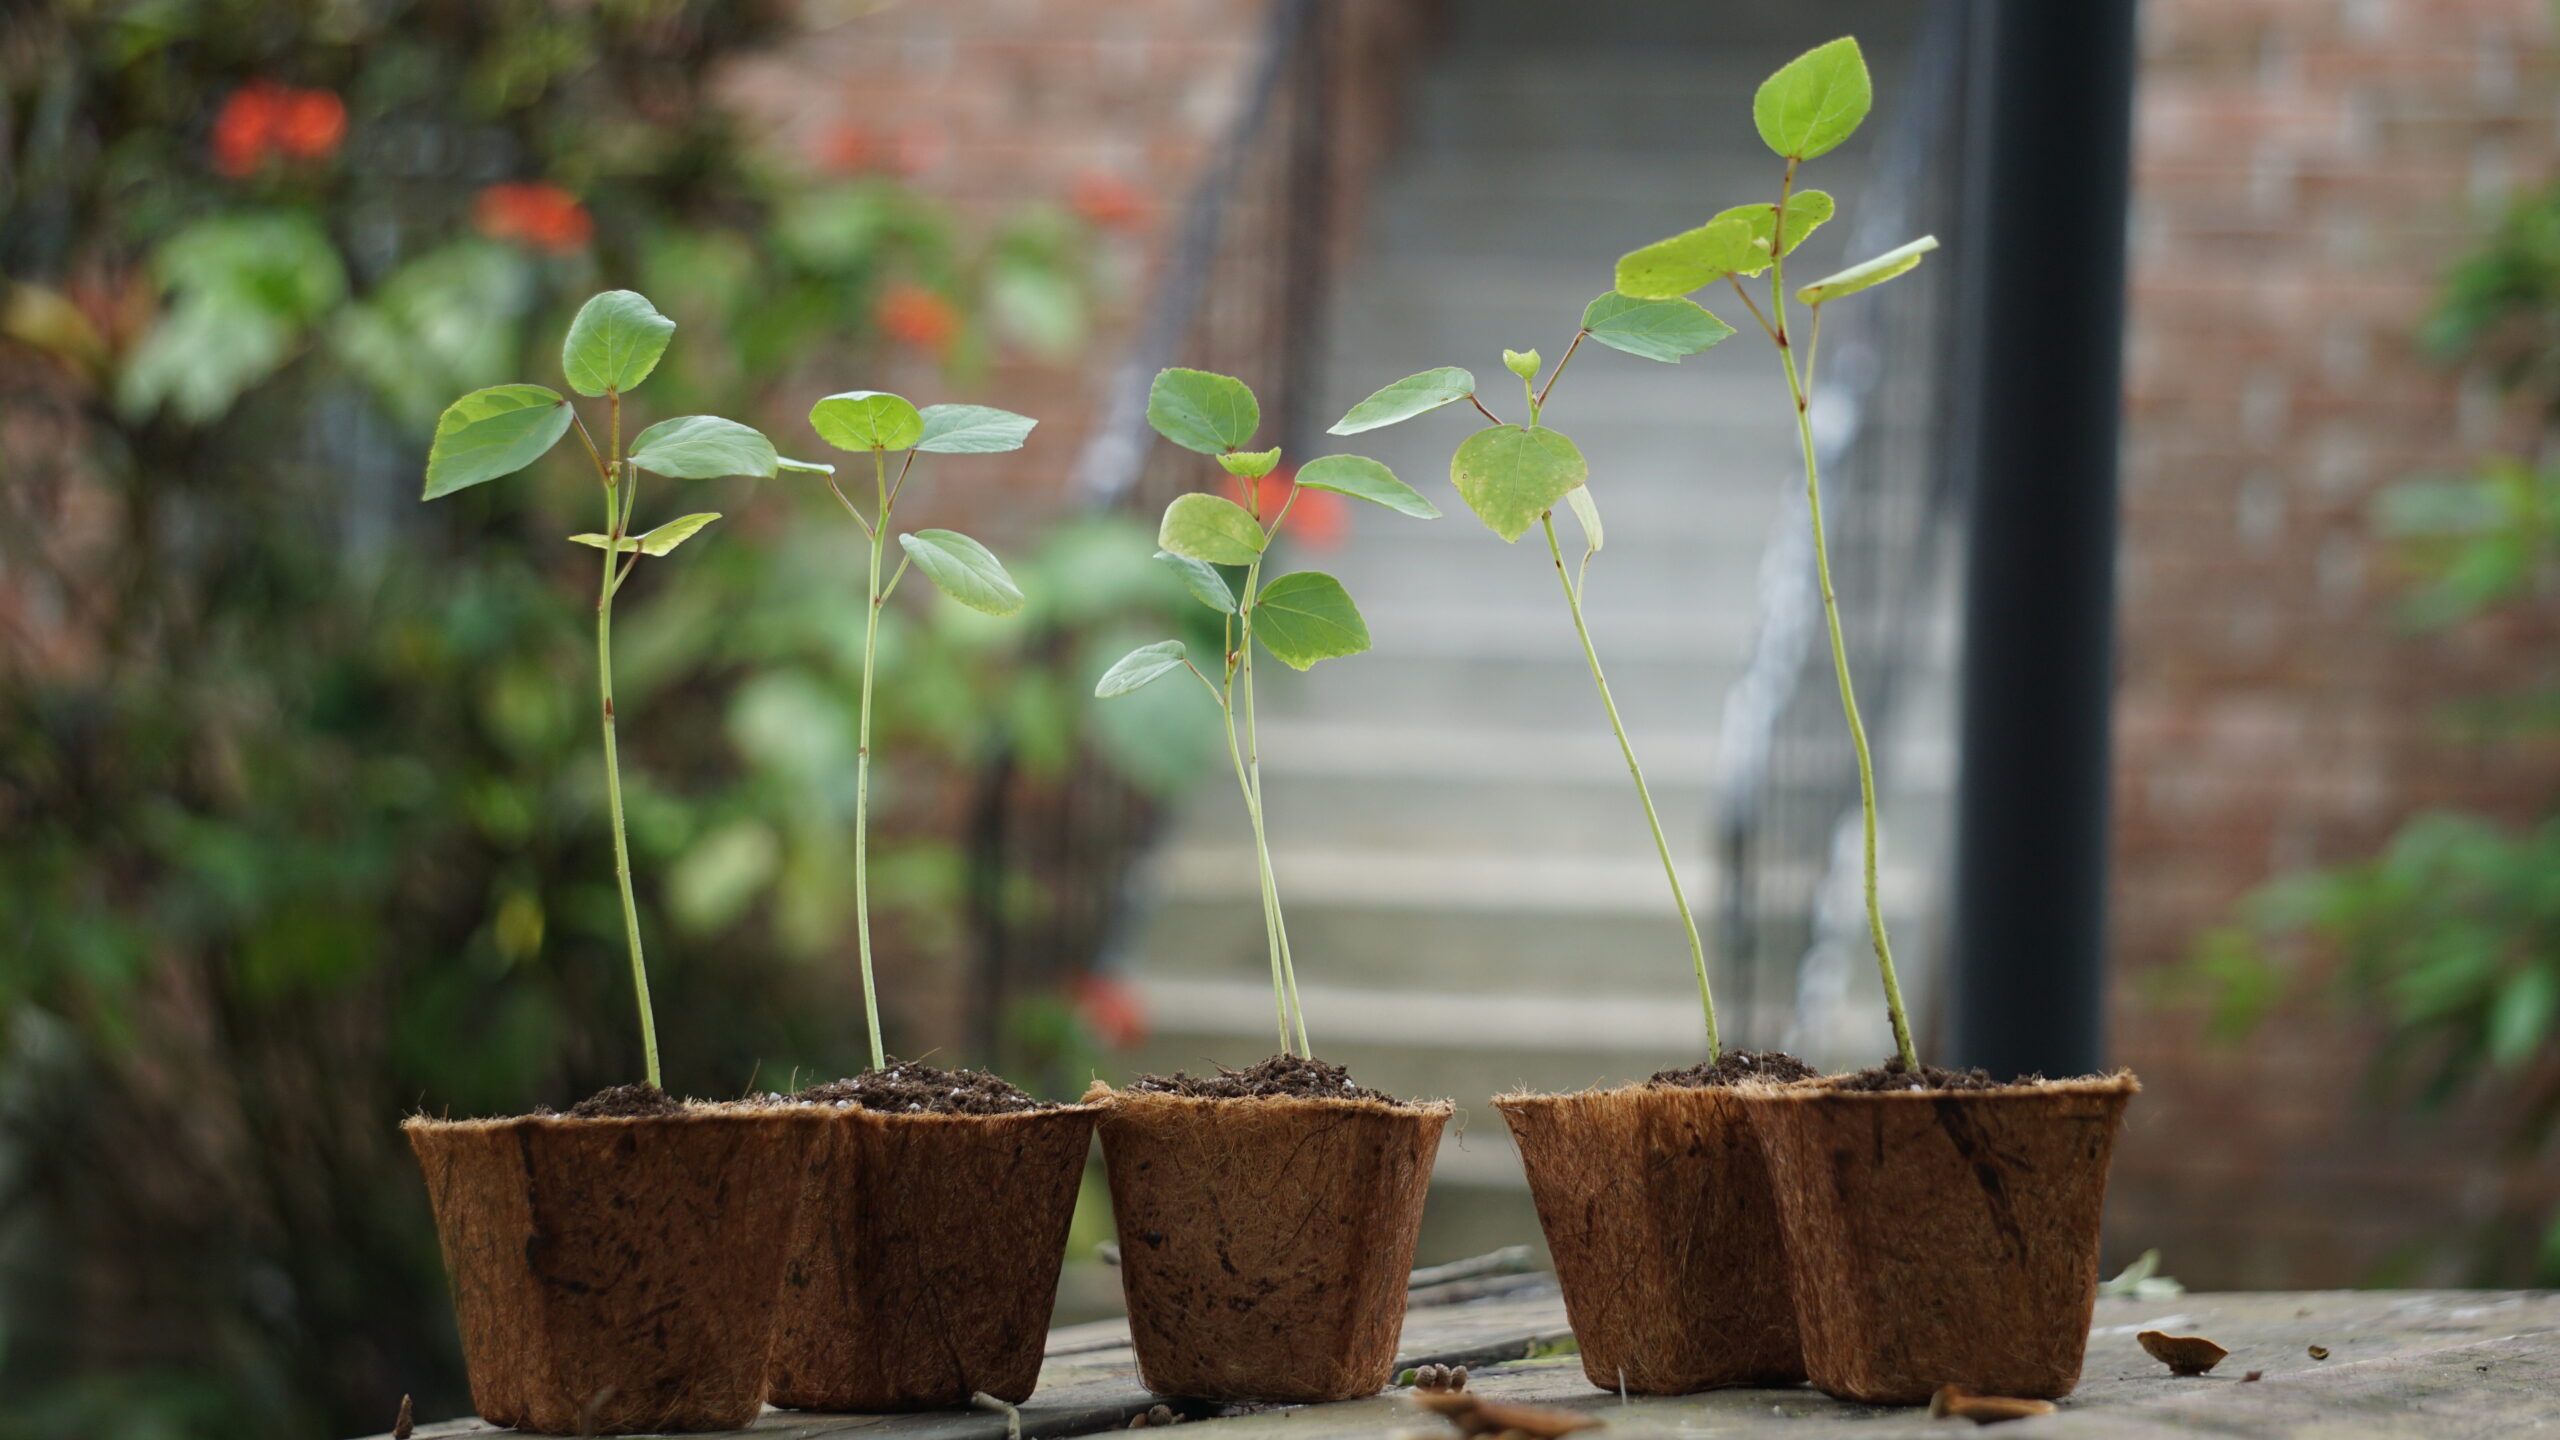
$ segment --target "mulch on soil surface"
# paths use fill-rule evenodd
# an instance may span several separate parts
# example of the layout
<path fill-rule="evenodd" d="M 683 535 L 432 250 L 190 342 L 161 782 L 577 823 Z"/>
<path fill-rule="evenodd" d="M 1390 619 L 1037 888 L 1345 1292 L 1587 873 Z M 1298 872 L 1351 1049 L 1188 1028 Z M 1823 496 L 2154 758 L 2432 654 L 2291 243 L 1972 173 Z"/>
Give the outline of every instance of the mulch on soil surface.
<path fill-rule="evenodd" d="M 1650 1077 L 1649 1085 L 1688 1088 L 1726 1087 L 1752 1081 L 1783 1083 L 1815 1078 L 1820 1074 L 1814 1067 L 1784 1052 L 1751 1052 L 1727 1051 L 1714 1063 L 1703 1062 L 1689 1067 L 1659 1071 Z"/>
<path fill-rule="evenodd" d="M 1179 1071 L 1169 1077 L 1151 1074 L 1138 1077 L 1127 1087 L 1131 1092 L 1168 1094 L 1190 1098 L 1245 1098 L 1278 1097 L 1361 1099 L 1402 1105 L 1396 1097 L 1355 1084 L 1343 1066 L 1290 1055 L 1276 1055 L 1242 1071 L 1219 1068 L 1216 1077 L 1193 1077 Z"/>
<path fill-rule="evenodd" d="M 991 1072 L 964 1069 L 951 1072 L 916 1063 L 899 1063 L 850 1077 L 807 1087 L 782 1099 L 811 1104 L 853 1106 L 877 1112 L 972 1115 L 1001 1115 L 1054 1108 Z"/>

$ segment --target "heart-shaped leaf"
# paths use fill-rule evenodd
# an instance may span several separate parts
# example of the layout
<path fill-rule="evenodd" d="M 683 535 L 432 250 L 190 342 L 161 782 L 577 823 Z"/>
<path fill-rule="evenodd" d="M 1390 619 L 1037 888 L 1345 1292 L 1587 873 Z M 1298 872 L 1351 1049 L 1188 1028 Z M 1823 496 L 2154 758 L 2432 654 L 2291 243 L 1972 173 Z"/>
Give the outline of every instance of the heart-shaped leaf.
<path fill-rule="evenodd" d="M 1686 356 L 1703 352 L 1735 333 L 1732 328 L 1690 299 L 1642 300 L 1613 292 L 1597 298 L 1585 309 L 1581 324 L 1594 340 L 1632 355 L 1673 364 Z"/>
<path fill-rule="evenodd" d="M 1180 640 L 1165 640 L 1137 648 L 1118 660 L 1098 681 L 1094 693 L 1097 698 L 1112 698 L 1138 689 L 1187 664 L 1186 648 Z"/>
<path fill-rule="evenodd" d="M 591 297 L 573 320 L 563 344 L 563 371 L 572 388 L 589 397 L 631 391 L 651 373 L 670 342 L 676 324 L 635 291 L 613 290 Z"/>
<path fill-rule="evenodd" d="M 1223 575 L 1215 567 L 1204 562 L 1160 549 L 1152 557 L 1173 570 L 1193 596 L 1212 608 L 1231 615 L 1239 609 L 1234 592 Z"/>
<path fill-rule="evenodd" d="M 1306 488 L 1328 491 L 1367 500 L 1412 517 L 1426 519 L 1437 518 L 1441 512 L 1430 501 L 1395 476 L 1386 464 L 1358 455 L 1333 455 L 1319 458 L 1299 468 L 1295 483 Z"/>
<path fill-rule="evenodd" d="M 1361 653 L 1371 647 L 1371 637 L 1363 619 L 1340 583 L 1327 573 L 1309 571 L 1286 574 L 1267 583 L 1253 606 L 1252 627 L 1267 651 L 1293 668 L 1304 672 L 1319 660 Z"/>
<path fill-rule="evenodd" d="M 1025 596 L 997 558 L 973 538 L 950 530 L 930 529 L 899 536 L 900 546 L 937 589 L 957 602 L 990 615 L 1005 616 L 1019 612 Z"/>
<path fill-rule="evenodd" d="M 900 396 L 884 392 L 855 391 L 826 397 L 813 406 L 809 421 L 821 438 L 837 448 L 855 452 L 901 450 L 916 446 L 924 434 L 924 422 L 917 408 Z"/>
<path fill-rule="evenodd" d="M 1503 425 L 1480 430 L 1461 445 L 1451 461 L 1451 478 L 1465 501 L 1486 525 L 1507 542 L 1514 541 L 1588 475 L 1588 465 L 1576 446 L 1563 433 L 1542 427 Z"/>
<path fill-rule="evenodd" d="M 1835 273 L 1798 290 L 1796 298 L 1809 305 L 1816 305 L 1884 283 L 1915 268 L 1925 254 L 1939 247 L 1935 236 L 1924 236 L 1889 251 Z"/>
<path fill-rule="evenodd" d="M 937 404 L 921 409 L 922 435 L 912 448 L 929 453 L 982 454 L 1020 450 L 1038 422 L 1031 418 L 993 407 L 957 404 Z"/>
<path fill-rule="evenodd" d="M 662 557 L 721 516 L 715 512 L 691 514 L 668 522 L 640 536 L 626 536 L 612 547 L 617 553 L 626 554 L 636 550 L 654 557 Z M 607 536 L 597 533 L 586 533 L 569 537 L 573 542 L 601 549 L 607 546 Z"/>
<path fill-rule="evenodd" d="M 628 459 L 637 468 L 671 478 L 706 479 L 733 475 L 771 477 L 780 463 L 771 441 L 757 431 L 737 422 L 713 416 L 686 416 L 653 424 L 633 440 Z"/>
<path fill-rule="evenodd" d="M 1197 493 L 1180 496 L 1169 505 L 1160 524 L 1159 546 L 1178 555 L 1215 564 L 1247 565 L 1258 559 L 1267 542 L 1266 534 L 1248 511 L 1223 497 Z"/>
<path fill-rule="evenodd" d="M 1766 251 L 1754 245 L 1753 226 L 1748 218 L 1730 215 L 1623 255 L 1616 264 L 1615 291 L 1638 299 L 1667 299 L 1683 296 L 1731 273 L 1752 273 L 1767 264 Z"/>
<path fill-rule="evenodd" d="M 1443 367 L 1411 375 L 1385 386 L 1351 408 L 1328 432 L 1337 435 L 1350 435 L 1396 423 L 1461 400 L 1474 393 L 1476 384 L 1470 372 L 1458 367 Z"/>
<path fill-rule="evenodd" d="M 438 419 L 430 449 L 423 498 L 429 500 L 518 471 L 550 451 L 575 419 L 567 400 L 557 393 L 539 385 L 517 384 L 487 388 L 460 397 Z"/>
<path fill-rule="evenodd" d="M 1788 198 L 1783 238 L 1778 232 L 1776 204 L 1765 203 L 1733 207 L 1720 213 L 1711 222 L 1738 219 L 1749 225 L 1758 258 L 1757 267 L 1739 270 L 1743 274 L 1756 276 L 1764 271 L 1771 254 L 1793 253 L 1814 230 L 1834 216 L 1836 208 L 1833 198 L 1824 191 L 1810 189 L 1794 193 Z M 1782 237 L 1783 250 L 1776 249 Z"/>
<path fill-rule="evenodd" d="M 1803 161 L 1825 154 L 1853 134 L 1870 109 L 1872 97 L 1870 76 L 1855 38 L 1843 37 L 1805 52 L 1764 81 L 1754 96 L 1754 122 L 1765 143 L 1780 157 Z"/>
<path fill-rule="evenodd" d="M 1264 452 L 1241 452 L 1222 454 L 1215 457 L 1228 473 L 1243 479 L 1259 479 L 1271 473 L 1277 466 L 1283 451 L 1276 447 Z"/>
<path fill-rule="evenodd" d="M 1178 445 L 1199 453 L 1216 454 L 1238 449 L 1250 441 L 1259 424 L 1259 406 L 1252 392 L 1243 382 L 1227 375 L 1170 367 L 1156 375 L 1149 394 L 1147 418 L 1157 432 Z"/>

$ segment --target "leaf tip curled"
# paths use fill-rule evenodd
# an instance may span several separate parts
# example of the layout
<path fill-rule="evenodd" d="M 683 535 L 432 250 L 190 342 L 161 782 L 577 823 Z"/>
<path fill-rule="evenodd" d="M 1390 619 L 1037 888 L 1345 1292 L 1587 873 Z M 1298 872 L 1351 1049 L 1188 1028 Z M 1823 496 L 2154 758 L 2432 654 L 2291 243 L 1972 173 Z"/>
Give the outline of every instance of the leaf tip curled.
<path fill-rule="evenodd" d="M 1187 663 L 1187 649 L 1180 640 L 1165 640 L 1138 647 L 1113 664 L 1097 681 L 1093 694 L 1100 699 L 1113 698 L 1143 687 Z"/>

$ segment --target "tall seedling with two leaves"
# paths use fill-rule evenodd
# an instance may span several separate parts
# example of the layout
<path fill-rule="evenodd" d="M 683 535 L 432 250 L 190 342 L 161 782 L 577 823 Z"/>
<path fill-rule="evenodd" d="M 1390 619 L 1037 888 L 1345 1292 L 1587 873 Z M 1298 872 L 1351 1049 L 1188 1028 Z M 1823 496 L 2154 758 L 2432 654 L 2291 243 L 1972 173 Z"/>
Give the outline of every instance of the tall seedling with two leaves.
<path fill-rule="evenodd" d="M 997 558 L 976 540 L 952 530 L 932 529 L 898 535 L 902 556 L 895 571 L 883 579 L 886 544 L 894 511 L 919 454 L 993 454 L 1021 449 L 1037 421 L 988 406 L 945 404 L 919 408 L 898 395 L 858 390 L 827 397 L 813 406 L 809 422 L 822 439 L 839 450 L 870 455 L 874 475 L 873 506 L 868 515 L 841 489 L 832 466 L 784 462 L 789 468 L 820 473 L 868 542 L 865 635 L 859 705 L 855 832 L 856 913 L 860 962 L 873 1068 L 887 1067 L 876 993 L 870 926 L 867 837 L 873 701 L 881 613 L 911 564 L 952 600 L 989 615 L 1008 616 L 1021 611 L 1025 596 Z M 893 477 L 890 456 L 901 455 Z"/>
<path fill-rule="evenodd" d="M 1242 485 L 1245 505 L 1208 493 L 1185 494 L 1168 505 L 1160 527 L 1158 560 L 1173 568 L 1193 596 L 1222 617 L 1223 644 L 1213 680 L 1175 639 L 1132 650 L 1101 677 L 1094 693 L 1104 698 L 1126 694 L 1178 670 L 1193 674 L 1221 711 L 1231 758 L 1251 823 L 1282 1053 L 1312 1057 L 1265 828 L 1253 686 L 1255 645 L 1300 672 L 1325 659 L 1361 653 L 1372 644 L 1365 622 L 1338 579 L 1317 571 L 1298 571 L 1263 581 L 1263 566 L 1301 489 L 1323 490 L 1358 498 L 1416 518 L 1436 518 L 1439 510 L 1376 460 L 1351 455 L 1325 456 L 1301 466 L 1287 494 L 1266 518 L 1263 481 L 1280 465 L 1282 450 L 1246 451 L 1260 424 L 1259 404 L 1248 386 L 1229 376 L 1178 368 L 1161 371 L 1151 388 L 1147 416 L 1155 431 L 1185 449 L 1211 456 Z"/>
<path fill-rule="evenodd" d="M 642 473 L 678 480 L 774 475 L 778 461 L 771 441 L 746 425 L 712 416 L 687 416 L 652 424 L 624 445 L 623 397 L 647 378 L 667 348 L 676 326 L 634 291 L 609 291 L 591 298 L 574 318 L 563 345 L 563 376 L 577 394 L 605 401 L 605 439 L 600 445 L 571 400 L 541 385 L 511 384 L 475 391 L 456 401 L 440 416 L 431 446 L 423 498 L 430 500 L 522 470 L 575 430 L 603 490 L 605 529 L 568 538 L 601 551 L 596 640 L 603 755 L 617 875 L 648 1081 L 658 1087 L 662 1078 L 630 863 L 619 769 L 611 649 L 613 599 L 643 556 L 662 557 L 720 516 L 715 513 L 688 514 L 640 533 L 633 524 Z"/>

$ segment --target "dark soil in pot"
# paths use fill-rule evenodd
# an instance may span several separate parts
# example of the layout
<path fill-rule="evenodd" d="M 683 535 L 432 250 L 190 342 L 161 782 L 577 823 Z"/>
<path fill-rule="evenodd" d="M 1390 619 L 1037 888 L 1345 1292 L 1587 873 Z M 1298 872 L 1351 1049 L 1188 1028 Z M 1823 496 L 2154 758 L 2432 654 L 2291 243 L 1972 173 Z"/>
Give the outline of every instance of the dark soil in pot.
<path fill-rule="evenodd" d="M 1020 1403 L 1036 1386 L 1066 1242 L 1098 1107 L 1042 1103 L 991 1074 L 902 1064 L 773 1099 L 823 1116 L 822 1164 L 799 1247 L 789 1264 L 774 1355 L 772 1404 L 792 1408 L 859 1413 L 965 1407 L 977 1391 Z"/>
<path fill-rule="evenodd" d="M 1494 1099 L 1518 1145 L 1589 1381 L 1604 1389 L 1665 1396 L 1736 1385 L 1787 1386 L 1805 1379 L 1776 1203 L 1747 1108 L 1756 1087 L 1811 1078 L 1816 1072 L 1789 1056 L 1727 1053 L 1717 1065 L 1662 1072 L 1646 1084 L 1560 1095 L 1512 1094 Z"/>
<path fill-rule="evenodd" d="M 421 1165 L 438 1225 L 477 1410 L 491 1424 L 558 1435 L 724 1430 L 749 1424 L 764 1402 L 777 1296 L 806 1195 L 819 1117 L 734 1106 L 672 1103 L 646 1087 L 622 1087 L 571 1113 L 461 1122 L 411 1118 L 402 1126 Z"/>
<path fill-rule="evenodd" d="M 2001 1085 L 1970 1073 L 1911 1076 L 1890 1069 L 1763 1092 L 1751 1109 L 1775 1185 L 1785 1233 L 1807 1371 L 1812 1383 L 1837 1397 L 1871 1403 L 1919 1404 L 1946 1383 L 1981 1393 L 2052 1400 L 2077 1385 L 2096 1293 L 2099 1229 L 2111 1152 L 2127 1103 L 2140 1087 L 2131 1074 Z"/>
<path fill-rule="evenodd" d="M 1142 1382 L 1155 1393 L 1229 1402 L 1322 1402 L 1374 1395 L 1391 1381 L 1425 1190 L 1451 1106 L 1445 1102 L 1399 1102 L 1356 1086 L 1338 1066 L 1276 1056 L 1252 1069 L 1209 1077 L 1144 1077 L 1122 1092 L 1098 1084 L 1085 1098 L 1108 1104 L 1099 1126 L 1109 1170 L 1133 1340 Z"/>

